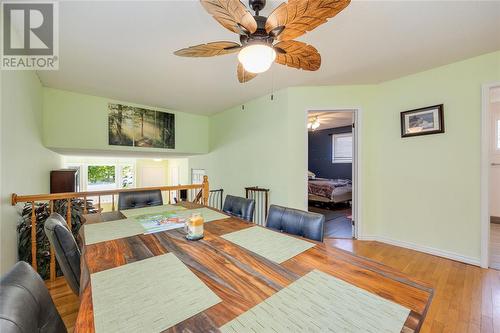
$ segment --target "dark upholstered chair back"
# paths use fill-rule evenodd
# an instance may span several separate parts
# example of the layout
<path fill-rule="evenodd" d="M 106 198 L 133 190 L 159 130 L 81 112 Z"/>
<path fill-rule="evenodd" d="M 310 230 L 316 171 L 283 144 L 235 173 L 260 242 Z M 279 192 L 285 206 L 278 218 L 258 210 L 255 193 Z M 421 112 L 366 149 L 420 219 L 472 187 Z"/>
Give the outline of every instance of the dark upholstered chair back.
<path fill-rule="evenodd" d="M 252 222 L 253 218 L 255 206 L 255 200 L 229 195 L 227 195 L 225 199 L 223 207 L 223 211 L 228 214 Z"/>
<path fill-rule="evenodd" d="M 119 194 L 118 210 L 125 210 L 129 209 L 140 208 L 150 206 L 156 206 L 163 205 L 162 195 L 160 190 L 149 190 L 147 191 L 139 191 L 123 192 Z"/>
<path fill-rule="evenodd" d="M 282 232 L 291 234 L 322 242 L 324 233 L 324 223 L 325 219 L 324 215 L 299 210 L 275 205 L 271 205 L 268 214 L 266 227 Z"/>
<path fill-rule="evenodd" d="M 0 283 L 0 332 L 5 333 L 29 333 L 33 332 L 50 333 L 62 333 L 67 332 L 66 328 L 56 308 L 44 283 L 38 274 L 25 262 L 18 262 L 11 271 L 1 278 Z"/>
<path fill-rule="evenodd" d="M 44 227 L 45 232 L 52 246 L 54 247 L 57 260 L 67 282 L 75 294 L 79 296 L 80 284 L 80 261 L 81 253 L 74 238 L 63 217 L 57 213 L 52 213 L 45 222 Z"/>

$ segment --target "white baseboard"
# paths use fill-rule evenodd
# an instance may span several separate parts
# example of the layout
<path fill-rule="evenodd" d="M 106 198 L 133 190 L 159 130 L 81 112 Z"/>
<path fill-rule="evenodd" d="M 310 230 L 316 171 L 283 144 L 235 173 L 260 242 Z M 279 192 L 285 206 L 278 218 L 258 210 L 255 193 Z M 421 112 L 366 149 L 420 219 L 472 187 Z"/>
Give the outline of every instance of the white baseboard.
<path fill-rule="evenodd" d="M 371 241 L 376 241 L 417 251 L 461 262 L 477 266 L 480 266 L 480 258 L 476 258 L 462 255 L 457 253 L 432 247 L 399 240 L 396 240 L 381 236 L 366 235 L 358 237 L 358 240 Z"/>

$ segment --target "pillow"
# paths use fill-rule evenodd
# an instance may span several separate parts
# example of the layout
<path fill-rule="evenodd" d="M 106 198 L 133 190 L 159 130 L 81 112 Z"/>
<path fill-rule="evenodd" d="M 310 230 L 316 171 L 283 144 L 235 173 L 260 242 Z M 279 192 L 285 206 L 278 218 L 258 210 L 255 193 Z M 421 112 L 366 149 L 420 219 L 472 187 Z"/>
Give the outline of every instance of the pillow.
<path fill-rule="evenodd" d="M 316 176 L 313 172 L 309 171 L 308 172 L 308 178 L 311 179 L 315 179 L 316 177 Z"/>

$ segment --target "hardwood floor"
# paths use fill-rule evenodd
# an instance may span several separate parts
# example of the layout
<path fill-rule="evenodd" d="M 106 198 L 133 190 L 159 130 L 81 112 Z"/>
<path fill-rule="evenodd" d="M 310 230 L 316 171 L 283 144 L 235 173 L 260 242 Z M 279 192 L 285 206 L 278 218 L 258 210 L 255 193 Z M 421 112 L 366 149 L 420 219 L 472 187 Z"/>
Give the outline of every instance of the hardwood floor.
<path fill-rule="evenodd" d="M 370 242 L 327 239 L 330 244 L 376 261 L 396 269 L 410 276 L 431 284 L 435 292 L 434 297 L 421 330 L 422 333 L 458 332 L 500 332 L 500 272 L 490 269 L 485 269 L 398 247 L 376 242 Z"/>
<path fill-rule="evenodd" d="M 428 283 L 434 288 L 434 297 L 421 330 L 422 333 L 430 333 L 451 332 L 455 333 L 468 332 L 500 333 L 500 272 L 492 269 L 485 269 L 414 251 L 377 242 L 372 242 L 343 239 L 325 239 L 327 243 L 384 264 L 400 271 L 407 275 Z M 53 283 L 47 283 L 55 303 L 70 331 L 72 333 L 78 309 L 78 299 L 67 286 L 63 278 L 59 278 Z"/>
<path fill-rule="evenodd" d="M 53 282 L 47 281 L 46 284 L 54 302 L 69 332 L 73 332 L 73 331 L 77 316 L 79 307 L 79 298 L 74 294 L 65 281 L 64 277 L 59 277 Z"/>
<path fill-rule="evenodd" d="M 500 224 L 492 223 L 490 223 L 490 245 L 489 243 L 490 251 L 490 267 L 497 269 L 500 269 Z"/>
<path fill-rule="evenodd" d="M 340 205 L 337 207 L 331 207 L 327 210 L 326 207 L 321 207 L 309 206 L 308 211 L 317 213 L 321 214 L 325 216 L 325 228 L 324 232 L 326 237 L 331 238 L 345 238 L 352 239 L 352 235 L 353 231 L 351 218 L 347 218 L 353 213 L 350 207 L 345 207 L 344 205 Z"/>

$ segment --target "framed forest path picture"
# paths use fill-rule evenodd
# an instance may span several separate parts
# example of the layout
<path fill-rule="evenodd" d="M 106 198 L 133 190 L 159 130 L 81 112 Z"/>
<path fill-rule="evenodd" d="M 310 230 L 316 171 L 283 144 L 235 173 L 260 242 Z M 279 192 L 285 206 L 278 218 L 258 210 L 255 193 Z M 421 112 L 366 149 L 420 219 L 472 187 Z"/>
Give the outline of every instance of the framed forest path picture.
<path fill-rule="evenodd" d="M 127 146 L 136 147 L 145 147 L 175 149 L 175 115 L 170 113 L 119 104 L 108 103 L 108 131 L 109 145 Z"/>

